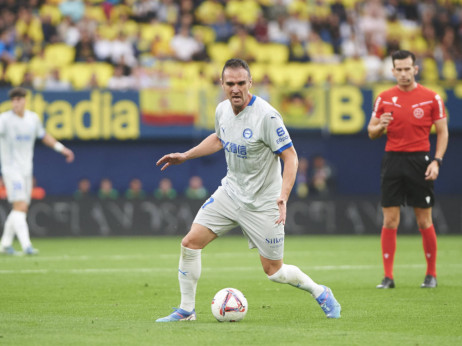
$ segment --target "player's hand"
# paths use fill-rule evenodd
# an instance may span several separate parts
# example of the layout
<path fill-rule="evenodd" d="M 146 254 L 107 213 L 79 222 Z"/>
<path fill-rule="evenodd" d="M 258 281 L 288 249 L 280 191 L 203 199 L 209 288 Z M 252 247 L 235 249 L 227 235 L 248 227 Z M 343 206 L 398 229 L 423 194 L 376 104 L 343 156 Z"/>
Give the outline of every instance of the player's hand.
<path fill-rule="evenodd" d="M 65 155 L 66 162 L 70 163 L 73 162 L 75 157 L 73 151 L 65 147 L 62 151 L 61 153 L 64 157 Z"/>
<path fill-rule="evenodd" d="M 182 153 L 170 153 L 172 154 L 165 155 L 160 159 L 157 161 L 156 166 L 160 166 L 163 165 L 161 169 L 161 171 L 165 170 L 168 167 L 172 165 L 178 165 L 186 161 L 186 156 Z"/>
<path fill-rule="evenodd" d="M 382 128 L 385 129 L 388 127 L 393 119 L 393 117 L 392 113 L 388 112 L 390 113 L 383 113 L 380 117 L 380 121 L 379 123 Z"/>
<path fill-rule="evenodd" d="M 285 225 L 286 217 L 287 205 L 287 201 L 281 198 L 280 197 L 277 201 L 277 203 L 279 211 L 279 217 L 277 221 L 274 223 L 278 224 L 281 224 Z"/>
<path fill-rule="evenodd" d="M 436 161 L 432 161 L 428 166 L 426 171 L 425 174 L 425 180 L 436 180 L 439 174 L 439 167 L 437 162 Z"/>

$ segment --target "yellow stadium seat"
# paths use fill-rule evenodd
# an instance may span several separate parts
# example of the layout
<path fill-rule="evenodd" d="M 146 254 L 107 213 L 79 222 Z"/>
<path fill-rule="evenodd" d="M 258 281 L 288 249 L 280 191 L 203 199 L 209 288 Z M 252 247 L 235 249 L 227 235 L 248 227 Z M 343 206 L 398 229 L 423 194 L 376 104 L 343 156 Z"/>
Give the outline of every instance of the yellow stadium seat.
<path fill-rule="evenodd" d="M 439 76 L 438 69 L 436 61 L 432 58 L 424 58 L 422 62 L 422 79 L 426 82 L 434 82 L 438 80 Z"/>
<path fill-rule="evenodd" d="M 17 63 L 10 63 L 7 68 L 5 72 L 5 79 L 9 81 L 10 81 L 13 86 L 17 86 L 21 84 L 23 80 L 24 75 L 26 72 L 28 67 L 27 63 L 21 63 L 15 62 Z"/>
<path fill-rule="evenodd" d="M 107 19 L 103 9 L 101 5 L 93 5 L 87 4 L 85 7 L 85 16 L 89 18 L 94 20 L 99 23 L 103 23 L 107 21 Z"/>
<path fill-rule="evenodd" d="M 332 84 L 339 84 L 337 85 L 345 84 L 347 80 L 347 68 L 342 64 L 333 64 L 328 66 L 325 78 L 327 79 L 325 81 L 326 83 L 328 78 Z M 365 79 L 366 71 L 364 70 L 362 71 L 358 71 L 358 73 L 363 74 L 362 76 L 363 80 Z"/>
<path fill-rule="evenodd" d="M 310 64 L 304 63 L 291 63 L 286 67 L 287 79 L 287 85 L 289 88 L 298 89 L 303 88 L 308 79 L 310 72 Z"/>
<path fill-rule="evenodd" d="M 46 46 L 44 52 L 44 57 L 47 62 L 54 66 L 60 67 L 71 64 L 74 60 L 75 56 L 75 51 L 74 47 L 67 45 L 63 43 L 58 43 Z"/>
<path fill-rule="evenodd" d="M 287 74 L 286 70 L 287 70 L 286 65 L 282 64 L 281 65 L 275 64 L 272 64 L 268 65 L 267 73 L 273 85 L 277 87 L 285 87 L 287 84 Z"/>
<path fill-rule="evenodd" d="M 199 78 L 199 75 L 201 70 L 203 66 L 203 63 L 199 62 L 190 62 L 183 65 L 183 73 L 186 79 L 193 81 L 194 80 Z"/>
<path fill-rule="evenodd" d="M 28 64 L 28 70 L 32 72 L 34 76 L 39 77 L 46 77 L 51 67 L 55 66 L 57 65 L 53 65 L 52 61 L 48 60 L 45 59 L 43 55 L 37 55 L 33 57 L 32 57 Z"/>
<path fill-rule="evenodd" d="M 267 72 L 267 64 L 259 63 L 251 63 L 249 67 L 250 67 L 251 74 L 253 83 L 260 83 Z"/>
<path fill-rule="evenodd" d="M 260 44 L 256 52 L 256 61 L 263 63 L 267 62 L 271 63 L 280 64 L 286 63 L 288 61 L 289 53 L 288 48 L 286 45 L 274 43 L 268 43 L 264 44 Z"/>
<path fill-rule="evenodd" d="M 58 7 L 58 6 L 50 4 L 45 4 L 40 7 L 40 9 L 39 13 L 41 17 L 45 16 L 49 16 L 51 18 L 51 22 L 55 25 L 58 25 L 60 22 L 62 17 L 61 12 Z"/>
<path fill-rule="evenodd" d="M 98 62 L 98 63 L 89 64 L 87 63 L 74 63 L 70 68 L 70 75 L 72 84 L 75 89 L 79 90 L 87 88 L 93 75 L 95 75 L 97 82 L 98 86 L 102 88 L 107 87 L 109 79 L 113 76 L 113 67 L 111 64 Z"/>
<path fill-rule="evenodd" d="M 155 36 L 159 35 L 163 40 L 170 41 L 173 37 L 175 33 L 174 29 L 171 25 L 163 23 L 158 23 L 154 24 L 141 24 L 141 39 L 150 42 L 154 39 Z"/>
<path fill-rule="evenodd" d="M 131 38 L 138 38 L 139 26 L 139 24 L 135 21 L 131 20 L 127 20 L 129 21 L 124 22 L 122 26 L 122 30 L 124 34 Z"/>
<path fill-rule="evenodd" d="M 97 81 L 99 86 L 104 88 L 107 87 L 109 79 L 113 76 L 113 73 L 114 69 L 112 65 L 108 63 L 95 63 L 91 65 L 92 69 L 92 72 L 96 74 Z"/>
<path fill-rule="evenodd" d="M 64 66 L 59 69 L 60 71 L 60 79 L 67 82 L 67 81 L 72 83 L 72 65 L 66 65 L 68 66 Z"/>
<path fill-rule="evenodd" d="M 70 71 L 71 78 L 71 82 L 75 90 L 85 89 L 88 85 L 91 79 L 93 72 L 91 64 L 85 63 L 74 63 L 71 67 L 71 73 Z"/>
<path fill-rule="evenodd" d="M 115 24 L 102 24 L 98 26 L 98 33 L 101 37 L 105 39 L 112 40 L 116 38 L 117 37 L 120 30 L 119 26 Z"/>
<path fill-rule="evenodd" d="M 201 36 L 202 38 L 202 42 L 206 45 L 215 42 L 216 35 L 214 30 L 210 27 L 198 25 L 196 25 L 192 27 L 192 35 L 196 35 L 197 34 Z"/>
<path fill-rule="evenodd" d="M 132 10 L 131 7 L 124 4 L 120 4 L 113 6 L 110 13 L 110 20 L 114 22 L 118 21 L 120 17 L 124 15 L 128 17 L 129 16 L 132 14 Z"/>
<path fill-rule="evenodd" d="M 212 43 L 207 46 L 207 51 L 211 59 L 215 62 L 223 63 L 227 61 L 228 59 L 232 58 L 232 53 L 227 43 Z"/>
<path fill-rule="evenodd" d="M 328 74 L 330 73 L 331 66 L 320 63 L 312 63 L 309 70 L 309 74 L 307 77 L 311 76 L 311 79 L 314 85 L 322 85 L 326 82 Z"/>
<path fill-rule="evenodd" d="M 458 75 L 457 71 L 456 66 L 453 60 L 445 60 L 443 64 L 442 72 L 442 76 L 444 80 L 453 82 L 457 80 Z"/>

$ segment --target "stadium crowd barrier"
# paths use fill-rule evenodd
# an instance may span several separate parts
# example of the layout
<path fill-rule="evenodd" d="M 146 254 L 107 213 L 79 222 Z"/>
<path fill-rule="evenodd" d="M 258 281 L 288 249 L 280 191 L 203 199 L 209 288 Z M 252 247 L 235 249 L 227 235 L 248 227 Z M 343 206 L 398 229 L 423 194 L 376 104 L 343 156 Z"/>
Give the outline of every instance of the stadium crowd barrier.
<path fill-rule="evenodd" d="M 35 237 L 86 236 L 145 236 L 172 235 L 177 236 L 186 234 L 195 216 L 203 201 L 179 198 L 174 200 L 160 201 L 154 199 L 130 200 L 122 198 L 115 200 L 101 200 L 94 198 L 79 200 L 68 198 L 47 197 L 46 199 L 32 202 L 28 215 L 31 235 Z M 381 207 L 377 196 L 339 196 L 330 198 L 291 199 L 288 204 L 286 227 L 286 233 L 296 235 L 340 235 L 344 234 L 371 235 L 379 235 L 382 223 Z M 433 210 L 435 226 L 439 234 L 462 234 L 462 199 L 455 197 L 445 197 L 439 198 Z M 418 234 L 417 228 L 412 208 L 402 208 L 400 234 Z M 11 208 L 6 201 L 0 201 L 0 224 L 2 227 Z M 240 231 L 236 229 L 230 232 L 238 235 Z"/>

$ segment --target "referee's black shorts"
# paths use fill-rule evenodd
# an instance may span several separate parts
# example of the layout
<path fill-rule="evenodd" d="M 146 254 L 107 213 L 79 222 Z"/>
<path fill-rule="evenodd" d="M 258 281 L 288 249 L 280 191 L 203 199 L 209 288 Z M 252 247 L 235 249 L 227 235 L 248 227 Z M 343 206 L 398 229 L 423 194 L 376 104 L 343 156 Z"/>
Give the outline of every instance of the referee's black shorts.
<path fill-rule="evenodd" d="M 382 160 L 381 175 L 381 188 L 382 196 L 381 201 L 382 207 L 388 207 L 406 205 L 421 208 L 428 208 L 434 206 L 434 182 L 425 180 L 425 173 L 428 165 L 432 162 L 428 152 L 386 152 Z"/>

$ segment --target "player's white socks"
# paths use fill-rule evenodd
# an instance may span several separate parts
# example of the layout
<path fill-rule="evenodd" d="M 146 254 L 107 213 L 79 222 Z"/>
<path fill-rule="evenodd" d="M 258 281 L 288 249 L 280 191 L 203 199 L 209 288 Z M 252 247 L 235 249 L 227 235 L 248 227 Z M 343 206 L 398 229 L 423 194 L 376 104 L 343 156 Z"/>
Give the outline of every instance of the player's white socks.
<path fill-rule="evenodd" d="M 12 212 L 11 211 L 7 218 L 4 225 L 3 234 L 1 240 L 1 246 L 4 248 L 12 246 L 15 234 L 15 232 L 13 222 Z"/>
<path fill-rule="evenodd" d="M 181 247 L 181 252 L 179 264 L 179 271 L 178 276 L 181 294 L 181 301 L 180 308 L 186 311 L 192 311 L 195 307 L 195 299 L 197 283 L 201 273 L 201 249 L 192 249 L 182 246 Z"/>
<path fill-rule="evenodd" d="M 32 245 L 30 239 L 29 232 L 29 228 L 26 219 L 26 213 L 18 210 L 14 210 L 9 214 L 11 214 L 13 225 L 14 230 L 23 250 L 25 250 Z"/>
<path fill-rule="evenodd" d="M 309 292 L 315 298 L 319 297 L 324 291 L 323 287 L 317 284 L 307 275 L 301 271 L 297 266 L 291 265 L 283 264 L 281 268 L 274 274 L 267 277 L 272 281 L 280 283 L 289 284 L 293 286 Z"/>

